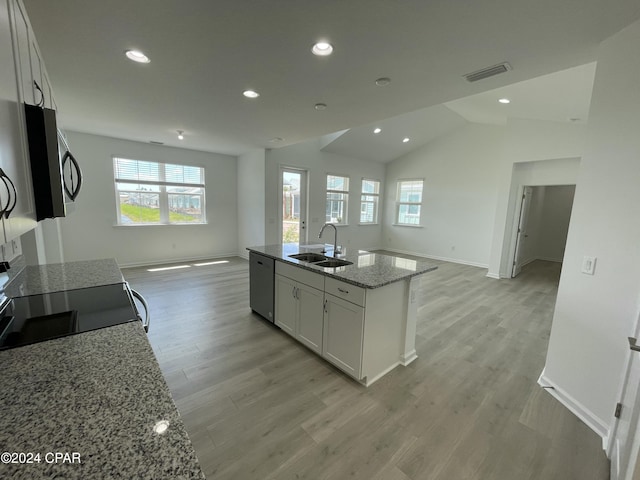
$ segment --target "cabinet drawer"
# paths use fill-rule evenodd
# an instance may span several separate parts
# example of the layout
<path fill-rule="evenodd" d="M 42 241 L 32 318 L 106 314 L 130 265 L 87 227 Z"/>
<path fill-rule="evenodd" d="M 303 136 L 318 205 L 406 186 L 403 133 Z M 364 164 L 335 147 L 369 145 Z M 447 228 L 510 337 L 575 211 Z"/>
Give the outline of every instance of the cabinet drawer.
<path fill-rule="evenodd" d="M 358 305 L 363 306 L 365 305 L 365 301 L 366 289 L 344 282 L 331 278 L 326 278 L 325 283 L 325 291 L 328 293 Z"/>
<path fill-rule="evenodd" d="M 317 289 L 324 290 L 325 280 L 324 275 L 317 273 L 292 265 L 279 261 L 275 261 L 275 269 L 276 273 Z"/>

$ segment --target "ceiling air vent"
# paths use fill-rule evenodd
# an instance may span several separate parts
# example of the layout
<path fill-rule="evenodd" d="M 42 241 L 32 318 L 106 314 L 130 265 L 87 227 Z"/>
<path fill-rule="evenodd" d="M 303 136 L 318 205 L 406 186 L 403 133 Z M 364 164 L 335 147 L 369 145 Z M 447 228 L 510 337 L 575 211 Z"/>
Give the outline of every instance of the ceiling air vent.
<path fill-rule="evenodd" d="M 151 140 L 150 142 L 149 140 L 149 143 L 157 145 L 164 145 L 164 142 L 156 141 Z"/>
<path fill-rule="evenodd" d="M 509 71 L 513 68 L 506 62 L 499 64 L 476 71 L 465 75 L 464 76 L 468 82 L 474 82 Z"/>

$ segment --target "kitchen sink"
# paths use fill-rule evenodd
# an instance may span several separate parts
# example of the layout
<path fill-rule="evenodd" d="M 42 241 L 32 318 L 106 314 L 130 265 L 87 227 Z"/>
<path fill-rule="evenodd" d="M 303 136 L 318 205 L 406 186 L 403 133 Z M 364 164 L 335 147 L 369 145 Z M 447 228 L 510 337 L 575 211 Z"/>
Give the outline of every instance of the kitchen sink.
<path fill-rule="evenodd" d="M 301 253 L 289 255 L 290 258 L 294 258 L 300 261 L 312 263 L 326 260 L 328 258 L 323 255 L 315 253 Z"/>
<path fill-rule="evenodd" d="M 324 267 L 333 268 L 345 266 L 354 264 L 353 263 L 353 262 L 348 261 L 339 259 L 328 259 L 323 261 L 317 262 L 313 264 L 320 267 Z"/>

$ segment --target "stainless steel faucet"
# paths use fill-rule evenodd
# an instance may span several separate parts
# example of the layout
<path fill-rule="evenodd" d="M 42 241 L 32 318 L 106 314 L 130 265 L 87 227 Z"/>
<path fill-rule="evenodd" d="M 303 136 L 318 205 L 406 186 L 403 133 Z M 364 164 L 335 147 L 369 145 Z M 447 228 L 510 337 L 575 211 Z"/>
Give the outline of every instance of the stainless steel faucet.
<path fill-rule="evenodd" d="M 334 231 L 335 231 L 334 242 L 334 247 L 333 254 L 334 256 L 338 255 L 342 253 L 338 248 L 337 243 L 337 228 L 334 224 L 330 223 L 325 223 L 321 229 L 319 234 L 318 237 L 320 239 L 326 227 L 329 226 L 333 227 Z M 324 250 L 323 253 L 325 253 Z"/>

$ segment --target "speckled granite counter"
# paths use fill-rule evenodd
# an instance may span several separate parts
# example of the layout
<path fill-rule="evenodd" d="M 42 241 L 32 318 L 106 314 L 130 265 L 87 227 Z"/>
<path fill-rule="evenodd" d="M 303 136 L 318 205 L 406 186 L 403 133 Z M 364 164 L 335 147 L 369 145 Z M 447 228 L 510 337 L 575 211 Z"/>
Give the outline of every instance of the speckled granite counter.
<path fill-rule="evenodd" d="M 4 462 L 0 463 L 0 478 L 39 479 L 104 479 L 111 478 L 142 479 L 204 479 L 191 444 L 142 327 L 137 321 L 103 329 L 0 352 L 0 363 L 3 368 L 0 384 L 0 452 L 40 453 L 40 463 L 25 464 Z M 49 462 L 56 458 L 48 452 L 66 454 L 69 462 L 79 458 L 80 463 Z M 168 421 L 168 429 L 162 434 L 154 433 L 154 427 L 161 421 Z"/>
<path fill-rule="evenodd" d="M 289 255 L 306 252 L 320 253 L 324 246 L 320 245 L 277 244 L 273 245 L 247 247 L 247 250 L 262 254 L 280 261 L 291 263 L 306 269 L 320 273 L 365 288 L 378 288 L 397 281 L 408 279 L 414 276 L 436 270 L 437 266 L 433 265 L 427 260 L 416 260 L 353 249 L 345 249 L 339 258 L 352 262 L 352 265 L 334 268 L 325 268 L 309 263 L 290 258 Z M 332 252 L 330 251 L 325 255 L 332 256 Z"/>
<path fill-rule="evenodd" d="M 123 282 L 123 277 L 115 259 L 101 259 L 99 260 L 70 262 L 32 266 L 26 266 L 5 288 L 5 294 L 10 297 L 23 296 L 67 290 L 113 284 Z"/>

